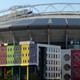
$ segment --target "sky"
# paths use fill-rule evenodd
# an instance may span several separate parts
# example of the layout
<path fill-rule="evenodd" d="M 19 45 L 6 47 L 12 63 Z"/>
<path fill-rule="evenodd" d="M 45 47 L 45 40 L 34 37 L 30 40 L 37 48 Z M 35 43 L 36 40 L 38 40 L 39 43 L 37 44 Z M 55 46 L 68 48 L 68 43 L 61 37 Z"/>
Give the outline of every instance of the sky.
<path fill-rule="evenodd" d="M 3 9 L 7 9 L 13 6 L 18 5 L 31 5 L 38 4 L 51 3 L 80 3 L 80 0 L 1 0 L 0 3 L 0 11 L 5 10 Z"/>

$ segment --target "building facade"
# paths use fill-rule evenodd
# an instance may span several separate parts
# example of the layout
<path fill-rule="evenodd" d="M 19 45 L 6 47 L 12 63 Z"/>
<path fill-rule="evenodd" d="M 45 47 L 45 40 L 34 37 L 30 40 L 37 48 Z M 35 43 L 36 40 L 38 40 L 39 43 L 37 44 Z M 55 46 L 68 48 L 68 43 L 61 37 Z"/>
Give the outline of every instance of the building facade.
<path fill-rule="evenodd" d="M 31 77 L 32 73 L 34 73 L 38 74 L 40 79 L 43 80 L 60 80 L 61 78 L 61 59 L 60 61 L 61 57 L 61 50 L 60 46 L 49 45 L 43 44 L 23 44 L 19 45 L 15 45 L 1 46 L 0 49 L 0 74 L 2 78 L 4 77 L 7 72 L 7 71 L 11 70 L 12 72 L 12 79 L 15 80 L 13 79 L 18 80 L 29 80 L 33 79 Z"/>
<path fill-rule="evenodd" d="M 70 80 L 71 78 L 71 50 L 69 49 L 62 49 L 61 52 L 61 74 L 62 72 L 61 80 Z"/>

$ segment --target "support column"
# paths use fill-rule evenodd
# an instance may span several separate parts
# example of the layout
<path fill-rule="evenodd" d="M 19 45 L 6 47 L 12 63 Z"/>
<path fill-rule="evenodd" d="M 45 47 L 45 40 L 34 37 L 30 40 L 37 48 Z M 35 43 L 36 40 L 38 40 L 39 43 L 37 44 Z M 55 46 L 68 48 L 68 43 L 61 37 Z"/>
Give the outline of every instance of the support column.
<path fill-rule="evenodd" d="M 6 67 L 4 67 L 4 77 L 6 73 Z"/>
<path fill-rule="evenodd" d="M 36 65 L 35 67 L 35 80 L 36 80 L 36 71 L 37 73 Z"/>
<path fill-rule="evenodd" d="M 19 67 L 19 80 L 21 80 L 21 67 Z"/>
<path fill-rule="evenodd" d="M 29 66 L 27 66 L 27 80 L 29 80 Z"/>
<path fill-rule="evenodd" d="M 35 74 L 37 72 L 36 65 L 35 67 Z"/>
<path fill-rule="evenodd" d="M 68 25 L 66 25 L 66 29 L 65 32 L 66 34 L 65 33 L 66 37 L 66 50 L 68 47 Z"/>
<path fill-rule="evenodd" d="M 65 39 L 66 43 L 65 46 L 66 44 L 66 50 L 68 47 L 68 22 L 67 18 L 65 18 L 66 26 L 65 32 L 66 40 Z"/>
<path fill-rule="evenodd" d="M 48 31 L 48 44 L 50 44 L 50 39 L 49 28 Z"/>
<path fill-rule="evenodd" d="M 13 66 L 12 68 L 12 77 L 13 75 Z"/>

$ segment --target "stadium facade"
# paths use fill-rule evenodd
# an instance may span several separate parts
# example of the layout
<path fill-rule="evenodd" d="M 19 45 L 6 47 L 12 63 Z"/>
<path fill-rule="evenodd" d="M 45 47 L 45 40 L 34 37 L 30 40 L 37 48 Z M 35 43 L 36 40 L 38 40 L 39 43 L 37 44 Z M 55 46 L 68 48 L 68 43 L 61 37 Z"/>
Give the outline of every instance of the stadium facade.
<path fill-rule="evenodd" d="M 46 13 L 48 12 L 41 14 L 43 13 L 37 14 L 31 13 L 31 15 L 26 15 L 16 14 L 16 16 L 12 16 L 15 14 L 9 15 L 10 16 L 7 18 L 3 19 L 3 18 L 8 16 L 8 15 L 6 15 L 2 17 L 0 17 L 0 46 L 1 44 L 0 51 L 0 76 L 3 78 L 5 76 L 6 72 L 10 70 L 12 71 L 13 79 L 16 80 L 31 80 L 32 78 L 33 73 L 38 74 L 40 79 L 43 80 L 43 79 L 50 80 L 80 80 L 80 39 L 80 13 L 77 8 L 77 11 L 73 11 L 70 9 L 72 11 L 66 11 L 64 9 L 67 7 L 69 7 L 73 9 L 73 5 L 79 5 L 80 3 L 69 4 L 65 3 L 64 4 L 60 4 L 62 8 L 62 5 L 67 5 L 61 10 L 63 10 L 65 11 L 60 11 L 60 10 L 55 13 Z M 11 10 L 17 9 L 23 7 L 27 7 L 28 9 L 28 6 L 15 6 L 11 8 L 5 11 Z M 54 8 L 56 11 L 55 5 L 60 5 L 58 4 L 44 4 L 45 6 L 49 6 Z M 38 5 L 33 6 L 29 6 L 30 9 L 33 8 L 37 10 L 36 6 L 38 7 Z M 30 42 L 34 41 L 36 43 L 27 43 L 24 41 L 30 41 Z M 6 12 L 4 11 L 2 11 L 2 12 Z M 18 43 L 21 42 L 21 44 Z M 35 80 L 37 78 L 36 76 Z M 41 6 L 43 6 L 42 4 Z M 26 18 L 23 18 L 24 17 Z"/>

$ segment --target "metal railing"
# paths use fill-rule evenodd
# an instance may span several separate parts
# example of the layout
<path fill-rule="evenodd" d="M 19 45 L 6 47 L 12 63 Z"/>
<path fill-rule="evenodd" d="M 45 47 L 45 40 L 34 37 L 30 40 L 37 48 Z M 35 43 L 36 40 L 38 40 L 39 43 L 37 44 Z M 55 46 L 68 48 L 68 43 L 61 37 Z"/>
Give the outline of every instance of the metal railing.
<path fill-rule="evenodd" d="M 32 15 L 38 15 L 51 14 L 70 14 L 79 15 L 80 13 L 80 3 L 50 3 L 48 4 L 44 4 L 30 5 L 18 5 L 11 7 L 8 9 L 0 11 L 1 16 L 3 16 L 4 16 L 4 20 L 5 20 L 11 17 L 12 13 L 15 13 L 14 17 L 16 17 L 17 13 L 21 13 L 19 12 L 23 10 L 25 11 L 26 10 L 34 12 L 30 15 L 34 16 Z M 28 13 L 27 15 L 29 15 Z M 2 15 L 2 14 L 3 14 L 4 15 Z M 7 15 L 7 14 L 8 14 L 9 15 Z M 22 15 L 23 17 L 23 14 Z M 21 15 L 20 14 L 20 16 L 21 16 Z M 5 15 L 6 15 L 6 16 L 5 16 Z"/>

